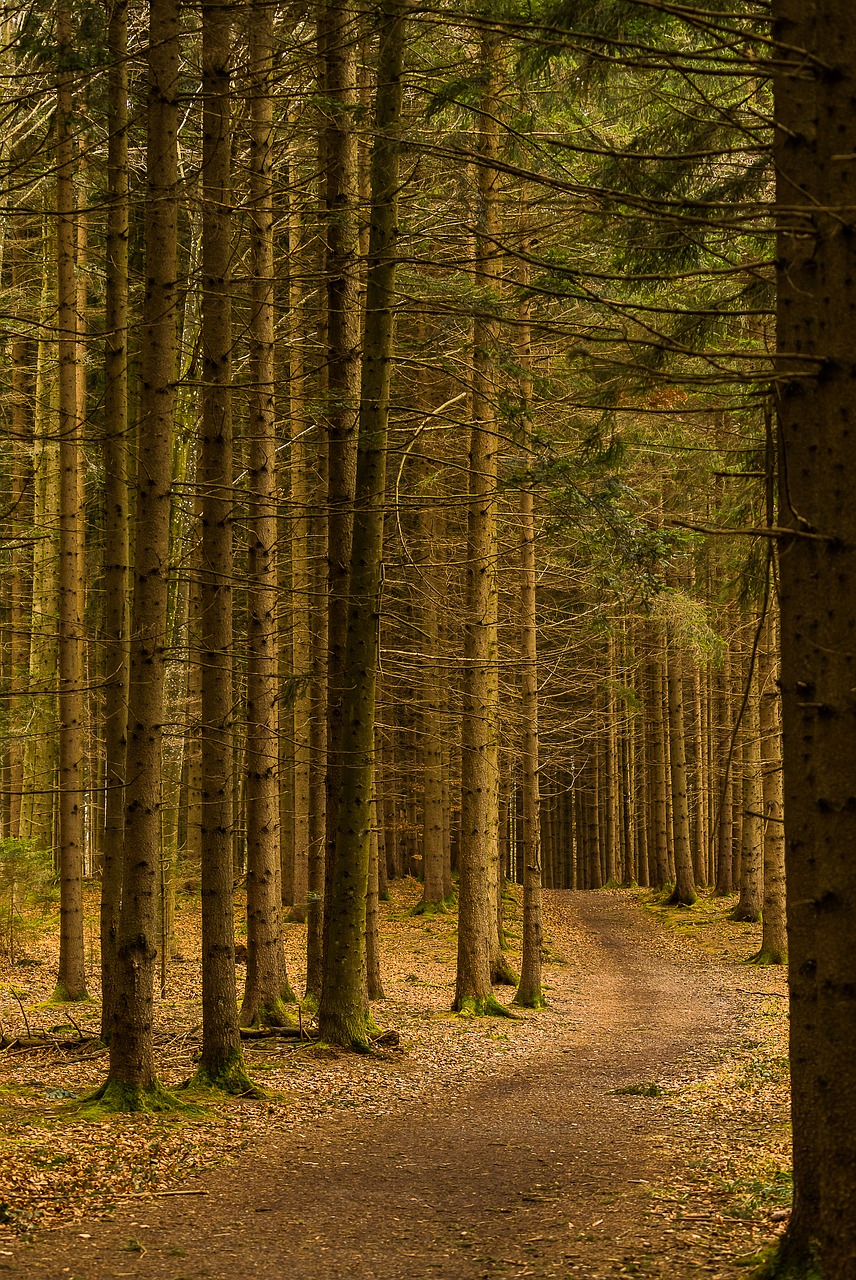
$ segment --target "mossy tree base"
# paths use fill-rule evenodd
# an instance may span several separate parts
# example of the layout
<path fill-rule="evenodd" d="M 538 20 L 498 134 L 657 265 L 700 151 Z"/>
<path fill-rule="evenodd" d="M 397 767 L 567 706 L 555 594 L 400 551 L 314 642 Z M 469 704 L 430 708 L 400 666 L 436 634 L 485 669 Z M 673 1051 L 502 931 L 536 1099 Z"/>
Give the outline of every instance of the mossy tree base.
<path fill-rule="evenodd" d="M 665 900 L 665 905 L 670 906 L 676 906 L 691 907 L 698 901 L 697 894 L 693 890 L 681 891 L 677 886 Z"/>
<path fill-rule="evenodd" d="M 758 1269 L 752 1272 L 752 1280 L 824 1280 L 816 1245 L 812 1245 L 806 1250 L 795 1248 L 790 1242 L 787 1235 L 771 1250 Z"/>
<path fill-rule="evenodd" d="M 76 1003 L 87 1003 L 91 1002 L 91 996 L 84 990 L 79 993 L 71 992 L 63 983 L 58 983 L 49 999 L 43 1003 L 43 1007 Z"/>
<path fill-rule="evenodd" d="M 494 996 L 481 998 L 473 997 L 465 997 L 455 1002 L 452 1011 L 460 1016 L 483 1017 L 503 1017 L 512 1019 L 516 1016 L 510 1008 L 500 1003 Z"/>
<path fill-rule="evenodd" d="M 454 908 L 454 898 L 447 898 L 434 901 L 421 901 L 414 906 L 409 913 L 413 916 L 424 916 L 429 917 L 437 915 L 448 915 Z"/>
<path fill-rule="evenodd" d="M 162 1114 L 187 1110 L 187 1105 L 165 1088 L 156 1079 L 152 1084 L 145 1087 L 108 1079 L 97 1091 L 82 1100 L 82 1109 L 96 1111 L 100 1113 L 135 1113 Z"/>
<path fill-rule="evenodd" d="M 746 963 L 758 966 L 782 966 L 787 965 L 788 961 L 787 952 L 783 952 L 769 948 L 765 949 L 763 948 L 749 958 Z"/>
<path fill-rule="evenodd" d="M 196 1073 L 186 1086 L 191 1093 L 204 1092 L 218 1092 L 233 1096 L 263 1099 L 268 1096 L 267 1092 L 253 1081 L 247 1073 L 242 1053 L 236 1052 L 225 1063 L 213 1070 L 202 1063 L 198 1066 Z"/>
<path fill-rule="evenodd" d="M 532 993 L 525 993 L 518 990 L 512 1001 L 512 1005 L 519 1008 L 525 1008 L 538 1011 L 548 1008 L 546 999 L 540 986 Z"/>
<path fill-rule="evenodd" d="M 762 913 L 759 911 L 754 912 L 737 906 L 729 914 L 728 918 L 733 922 L 759 924 L 762 920 Z"/>
<path fill-rule="evenodd" d="M 373 1051 L 371 1036 L 380 1032 L 370 1014 L 363 1015 L 333 1011 L 325 1011 L 323 1017 L 319 1018 L 319 1038 L 326 1043 L 361 1054 L 367 1054 Z"/>
<path fill-rule="evenodd" d="M 252 1014 L 245 1014 L 243 1008 L 241 1013 L 240 1026 L 247 1028 L 277 1027 L 282 1028 L 296 1026 L 295 1021 L 286 1008 L 286 1000 L 296 1004 L 296 998 L 289 987 L 289 994 L 268 1003 L 259 1005 Z"/>

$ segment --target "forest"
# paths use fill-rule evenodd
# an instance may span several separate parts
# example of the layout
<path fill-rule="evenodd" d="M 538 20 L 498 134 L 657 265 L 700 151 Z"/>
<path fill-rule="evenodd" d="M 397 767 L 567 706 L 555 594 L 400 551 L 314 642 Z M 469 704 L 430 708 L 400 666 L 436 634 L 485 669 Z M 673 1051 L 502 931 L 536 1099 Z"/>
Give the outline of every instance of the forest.
<path fill-rule="evenodd" d="M 162 1219 L 157 1257 L 94 1168 L 114 1142 L 150 1170 L 120 1194 L 221 1197 L 216 1216 L 243 1213 L 234 1178 L 166 1189 L 211 1144 L 227 1171 L 245 1145 L 268 1153 L 272 1189 L 327 1089 L 355 1099 L 349 1142 L 326 1157 L 355 1195 L 424 1203 L 443 1192 L 458 1238 L 445 1263 L 410 1252 L 394 1234 L 353 1238 L 372 1275 L 731 1275 L 727 1256 L 742 1248 L 753 1275 L 856 1280 L 856 456 L 849 436 L 856 364 L 856 34 L 845 0 L 8 0 L 1 19 L 0 102 L 0 1253 L 20 1275 L 177 1275 L 165 1244 L 176 1220 Z M 582 1216 L 587 1172 L 546 1184 L 589 1150 L 589 1169 L 620 1165 L 620 1207 L 611 1212 L 631 1242 L 649 1231 L 638 1202 L 656 1169 L 633 1148 L 668 1125 L 682 1083 L 728 1113 L 730 1052 L 767 1054 L 741 1122 L 768 1160 L 762 1229 L 733 1241 L 726 1226 L 692 1258 L 667 1232 L 621 1259 L 579 1220 L 579 1255 L 535 1244 L 530 1259 L 459 1253 L 487 1229 L 461 1190 L 480 1177 L 489 1146 L 518 1151 L 527 1203 L 560 1201 Z M 377 1098 L 414 1094 L 433 1107 L 448 1090 L 463 1109 L 447 1133 L 382 1131 L 433 1165 L 395 1176 L 370 1152 Z M 338 1243 L 301 1253 L 294 1275 L 342 1274 L 327 1248 L 344 1247 L 318 1153 L 280 1194 Z M 39 1251 L 42 1220 L 26 1196 L 71 1197 L 65 1215 L 91 1260 Z M 43 1134 L 99 1143 L 80 1211 Z M 495 1140 L 468 1122 L 479 1089 L 505 1113 L 518 1072 L 531 1140 L 498 1114 Z M 129 1258 L 120 1268 L 90 1220 L 119 1213 Z M 685 1221 L 725 1222 L 707 1172 L 700 1212 L 686 1215 L 688 1190 L 663 1201 L 682 1204 Z M 672 1169 L 701 1170 L 675 1117 Z M 186 1275 L 236 1274 L 225 1252 Z M 723 1160 L 741 1164 L 737 1110 Z M 282 1276 L 286 1262 L 272 1257 L 244 1274 Z M 188 1241 L 209 1231 L 204 1201 Z"/>

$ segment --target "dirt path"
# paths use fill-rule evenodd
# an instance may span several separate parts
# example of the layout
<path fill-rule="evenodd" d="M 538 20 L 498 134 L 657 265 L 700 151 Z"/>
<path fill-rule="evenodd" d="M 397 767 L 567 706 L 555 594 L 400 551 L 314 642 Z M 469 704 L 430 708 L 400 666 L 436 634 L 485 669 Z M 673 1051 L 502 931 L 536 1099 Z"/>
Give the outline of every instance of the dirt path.
<path fill-rule="evenodd" d="M 667 1276 L 672 1280 L 700 1273 L 693 1247 L 651 1212 L 650 1190 L 669 1176 L 669 1116 L 658 1098 L 614 1094 L 617 1089 L 665 1078 L 715 1062 L 738 1026 L 741 1010 L 727 973 L 712 963 L 671 958 L 657 927 L 619 900 L 605 895 L 567 893 L 560 897 L 591 937 L 591 950 L 581 980 L 575 1026 L 553 1052 L 503 1076 L 388 1116 L 325 1120 L 297 1140 L 276 1134 L 240 1163 L 206 1173 L 176 1189 L 206 1194 L 169 1196 L 120 1207 L 115 1218 L 50 1233 L 0 1260 L 5 1274 L 84 1280 L 131 1277 L 171 1280 L 285 1280 L 331 1280 L 353 1274 L 397 1280 L 426 1278 Z"/>

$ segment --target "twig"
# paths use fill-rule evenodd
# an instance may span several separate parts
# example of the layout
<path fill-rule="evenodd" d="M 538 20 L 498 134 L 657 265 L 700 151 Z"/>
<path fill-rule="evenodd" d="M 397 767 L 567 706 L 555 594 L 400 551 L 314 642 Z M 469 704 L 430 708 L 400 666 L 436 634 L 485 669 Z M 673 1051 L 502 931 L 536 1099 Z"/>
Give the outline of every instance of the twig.
<path fill-rule="evenodd" d="M 13 989 L 12 993 L 21 1010 L 25 1025 L 28 1037 L 32 1038 L 32 1034 L 23 1003 L 15 990 Z"/>
<path fill-rule="evenodd" d="M 771 991 L 764 992 L 760 991 L 741 989 L 741 994 L 748 994 L 766 997 L 773 997 L 783 999 L 788 999 L 788 993 L 783 993 Z"/>
<path fill-rule="evenodd" d="M 65 1014 L 69 1021 L 77 1031 L 80 1040 L 95 1038 L 93 1034 L 89 1033 L 85 1036 L 77 1022 L 69 1012 L 65 1010 Z"/>
<path fill-rule="evenodd" d="M 197 1190 L 152 1190 L 127 1193 L 129 1197 L 137 1198 L 140 1197 L 169 1197 L 192 1196 L 206 1196 L 211 1193 L 205 1189 L 199 1189 Z"/>

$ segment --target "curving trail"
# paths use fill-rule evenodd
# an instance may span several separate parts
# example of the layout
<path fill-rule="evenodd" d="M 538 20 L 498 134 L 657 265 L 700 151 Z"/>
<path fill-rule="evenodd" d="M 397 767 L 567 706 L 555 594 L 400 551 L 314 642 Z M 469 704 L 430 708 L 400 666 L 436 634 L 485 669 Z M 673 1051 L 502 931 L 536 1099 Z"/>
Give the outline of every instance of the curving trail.
<path fill-rule="evenodd" d="M 668 1113 L 658 1101 L 610 1091 L 713 1064 L 734 1034 L 740 1015 L 739 998 L 717 965 L 674 958 L 659 942 L 658 928 L 616 897 L 569 892 L 552 895 L 580 921 L 590 939 L 572 1030 L 551 1054 L 466 1091 L 384 1118 L 355 1118 L 317 1126 L 300 1142 L 275 1136 L 245 1159 L 182 1184 L 181 1190 L 204 1189 L 208 1195 L 169 1197 L 120 1208 L 115 1218 L 46 1235 L 1 1267 L 5 1274 L 63 1280 L 109 1280 L 122 1276 L 146 1280 L 332 1280 L 353 1275 L 388 1280 L 501 1277 L 687 1276 L 700 1274 L 686 1247 L 649 1214 L 649 1188 L 668 1176 Z M 142 1242 L 144 1254 L 124 1251 L 131 1236 Z"/>

